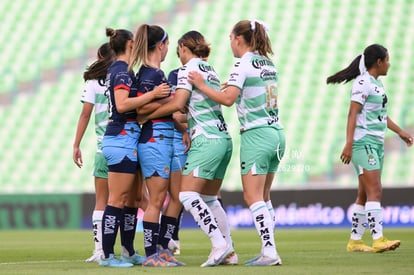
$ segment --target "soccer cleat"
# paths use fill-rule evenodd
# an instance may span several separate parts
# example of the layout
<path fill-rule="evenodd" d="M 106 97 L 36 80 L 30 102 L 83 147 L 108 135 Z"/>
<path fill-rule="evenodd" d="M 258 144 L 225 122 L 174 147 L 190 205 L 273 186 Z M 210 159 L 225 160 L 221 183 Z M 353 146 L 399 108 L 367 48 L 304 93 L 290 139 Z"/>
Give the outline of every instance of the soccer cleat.
<path fill-rule="evenodd" d="M 249 265 L 249 264 L 258 260 L 262 255 L 261 254 L 245 262 L 245 265 Z"/>
<path fill-rule="evenodd" d="M 175 240 L 171 239 L 170 240 L 168 244 L 168 248 L 173 254 L 174 255 L 180 255 L 180 245 L 179 240 Z"/>
<path fill-rule="evenodd" d="M 121 255 L 121 261 L 123 262 L 130 263 L 134 265 L 142 265 L 145 259 L 145 257 L 140 255 L 137 253 L 136 252 L 133 256 L 129 256 Z"/>
<path fill-rule="evenodd" d="M 238 263 L 238 257 L 234 250 L 233 252 L 222 261 L 221 265 L 237 265 Z"/>
<path fill-rule="evenodd" d="M 267 256 L 261 255 L 260 256 L 250 260 L 245 263 L 246 266 L 269 266 L 282 265 L 282 261 L 280 257 L 278 256 L 275 258 L 271 258 Z"/>
<path fill-rule="evenodd" d="M 346 250 L 349 252 L 372 252 L 374 251 L 373 248 L 367 245 L 362 241 L 364 240 L 356 240 L 350 239 L 346 247 Z"/>
<path fill-rule="evenodd" d="M 158 253 L 156 253 L 146 258 L 142 264 L 143 267 L 173 267 L 177 266 L 176 264 L 171 262 L 167 262 L 162 258 L 160 257 Z"/>
<path fill-rule="evenodd" d="M 200 265 L 202 267 L 209 267 L 218 265 L 222 263 L 225 258 L 226 258 L 234 251 L 232 247 L 227 245 L 223 247 L 213 247 L 211 252 L 207 260 L 207 261 Z"/>
<path fill-rule="evenodd" d="M 374 252 L 382 252 L 396 249 L 400 246 L 401 242 L 400 240 L 389 240 L 384 237 L 381 237 L 373 241 L 373 245 L 372 247 Z"/>
<path fill-rule="evenodd" d="M 103 252 L 98 252 L 94 251 L 93 255 L 85 260 L 85 262 L 99 262 L 99 261 L 103 256 Z"/>
<path fill-rule="evenodd" d="M 158 253 L 160 258 L 167 262 L 174 263 L 178 266 L 182 266 L 186 265 L 184 263 L 179 261 L 175 258 L 173 254 L 168 248 L 166 249 L 165 250 L 162 246 L 158 245 Z"/>
<path fill-rule="evenodd" d="M 108 258 L 103 258 L 103 257 L 99 260 L 99 264 L 100 266 L 111 267 L 121 268 L 128 267 L 132 267 L 133 265 L 134 264 L 123 262 L 116 258 L 115 258 L 113 254 L 110 254 Z"/>

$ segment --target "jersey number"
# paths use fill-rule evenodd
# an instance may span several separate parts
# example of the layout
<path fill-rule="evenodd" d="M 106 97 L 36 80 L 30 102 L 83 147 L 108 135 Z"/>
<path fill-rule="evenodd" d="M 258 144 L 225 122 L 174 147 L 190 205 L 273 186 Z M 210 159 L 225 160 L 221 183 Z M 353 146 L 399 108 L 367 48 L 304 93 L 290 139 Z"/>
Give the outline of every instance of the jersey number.
<path fill-rule="evenodd" d="M 267 109 L 273 110 L 277 108 L 277 90 L 276 85 L 270 85 L 266 86 L 266 99 Z"/>

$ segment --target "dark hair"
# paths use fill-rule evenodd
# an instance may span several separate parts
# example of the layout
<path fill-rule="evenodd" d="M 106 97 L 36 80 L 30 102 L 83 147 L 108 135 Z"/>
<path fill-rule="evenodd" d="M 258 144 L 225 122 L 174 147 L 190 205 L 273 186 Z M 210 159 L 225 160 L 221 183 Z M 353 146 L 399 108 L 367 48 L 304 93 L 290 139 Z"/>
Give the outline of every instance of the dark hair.
<path fill-rule="evenodd" d="M 111 47 L 114 51 L 116 55 L 120 54 L 125 53 L 126 47 L 126 42 L 130 40 L 133 40 L 133 36 L 132 32 L 129 31 L 124 29 L 119 29 L 115 30 L 107 27 L 106 30 L 106 36 L 110 38 L 109 43 Z"/>
<path fill-rule="evenodd" d="M 362 55 L 358 55 L 351 63 L 348 67 L 330 76 L 326 80 L 327 84 L 346 83 L 356 78 L 360 74 L 359 65 Z M 379 59 L 383 61 L 387 56 L 388 52 L 386 48 L 381 45 L 377 44 L 373 44 L 364 49 L 364 63 L 367 70 L 374 66 Z"/>
<path fill-rule="evenodd" d="M 203 35 L 197 31 L 192 31 L 185 33 L 178 41 L 178 45 L 181 45 L 187 47 L 192 53 L 201 58 L 206 58 L 209 56 L 211 49 L 209 45 L 206 41 Z"/>
<path fill-rule="evenodd" d="M 103 44 L 99 47 L 99 48 L 97 52 L 97 60 L 87 67 L 85 73 L 84 71 L 83 77 L 85 81 L 95 79 L 104 79 L 106 78 L 107 70 L 111 64 L 112 64 L 115 59 L 115 54 L 108 42 Z"/>
<path fill-rule="evenodd" d="M 242 36 L 246 42 L 249 47 L 256 51 L 261 55 L 269 58 L 268 54 L 274 55 L 271 47 L 271 43 L 264 25 L 258 21 L 242 20 L 237 23 L 233 28 L 232 33 L 236 36 Z"/>
<path fill-rule="evenodd" d="M 142 64 L 146 65 L 148 57 L 148 53 L 153 51 L 159 43 L 165 43 L 168 39 L 168 35 L 166 31 L 158 25 L 153 25 L 143 24 L 138 27 L 135 36 L 133 47 L 130 58 L 129 67 L 130 71 L 136 65 L 140 66 Z"/>

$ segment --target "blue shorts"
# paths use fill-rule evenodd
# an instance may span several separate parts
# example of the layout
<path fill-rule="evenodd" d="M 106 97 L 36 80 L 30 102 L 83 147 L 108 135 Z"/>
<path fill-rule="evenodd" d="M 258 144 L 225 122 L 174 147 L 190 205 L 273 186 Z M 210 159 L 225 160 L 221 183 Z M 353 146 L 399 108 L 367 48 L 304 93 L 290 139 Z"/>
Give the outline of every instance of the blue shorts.
<path fill-rule="evenodd" d="M 171 172 L 180 171 L 183 169 L 187 158 L 187 153 L 184 153 L 185 148 L 186 150 L 186 145 L 182 143 L 182 134 L 179 132 L 175 130 L 174 132 L 173 145 L 173 154 L 171 164 Z"/>
<path fill-rule="evenodd" d="M 119 134 L 115 135 L 105 135 L 102 142 L 102 152 L 107 162 L 109 172 L 130 173 L 135 174 L 138 166 L 137 149 L 138 138 L 140 133 L 140 128 L 138 124 L 134 122 L 127 122 L 120 130 Z"/>
<path fill-rule="evenodd" d="M 170 178 L 170 168 L 173 152 L 173 130 L 153 130 L 153 136 L 149 142 L 143 143 L 138 143 L 138 155 L 141 168 L 144 177 L 147 178 L 154 176 L 159 176 L 166 179 Z"/>

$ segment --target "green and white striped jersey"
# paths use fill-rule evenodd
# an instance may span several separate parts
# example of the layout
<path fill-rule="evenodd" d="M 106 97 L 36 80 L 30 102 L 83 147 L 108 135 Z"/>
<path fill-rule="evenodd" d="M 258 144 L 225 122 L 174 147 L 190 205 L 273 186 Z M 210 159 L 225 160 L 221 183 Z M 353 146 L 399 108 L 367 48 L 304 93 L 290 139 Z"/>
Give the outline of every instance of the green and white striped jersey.
<path fill-rule="evenodd" d="M 368 140 L 371 142 L 383 144 L 385 133 L 387 126 L 387 98 L 383 84 L 379 79 L 376 79 L 367 72 L 364 73 L 356 78 L 353 83 L 351 93 L 351 101 L 353 101 L 361 104 L 362 108 L 360 112 L 357 116 L 356 127 L 354 135 L 354 141 L 361 141 Z"/>
<path fill-rule="evenodd" d="M 221 105 L 212 100 L 188 82 L 188 74 L 192 71 L 196 71 L 202 74 L 208 86 L 216 90 L 221 90 L 220 81 L 213 67 L 206 62 L 199 58 L 193 58 L 179 70 L 176 89 L 185 89 L 191 94 L 187 103 L 189 111 L 187 116 L 191 139 L 193 139 L 201 134 L 208 138 L 231 138 L 227 131 L 227 126 L 224 120 L 221 108 Z"/>
<path fill-rule="evenodd" d="M 284 129 L 279 120 L 277 82 L 278 78 L 276 68 L 271 60 L 256 53 L 250 52 L 246 52 L 241 58 L 233 67 L 231 71 L 230 77 L 227 83 L 230 86 L 235 86 L 240 89 L 240 93 L 237 99 L 237 111 L 241 129 L 239 130 L 244 131 L 254 128 L 263 127 L 273 127 L 279 129 Z"/>
<path fill-rule="evenodd" d="M 81 103 L 89 103 L 94 105 L 95 123 L 95 131 L 97 139 L 97 152 L 101 152 L 103 135 L 104 136 L 108 120 L 108 99 L 105 93 L 107 89 L 105 85 L 105 80 L 86 80 L 84 91 L 81 98 Z"/>

